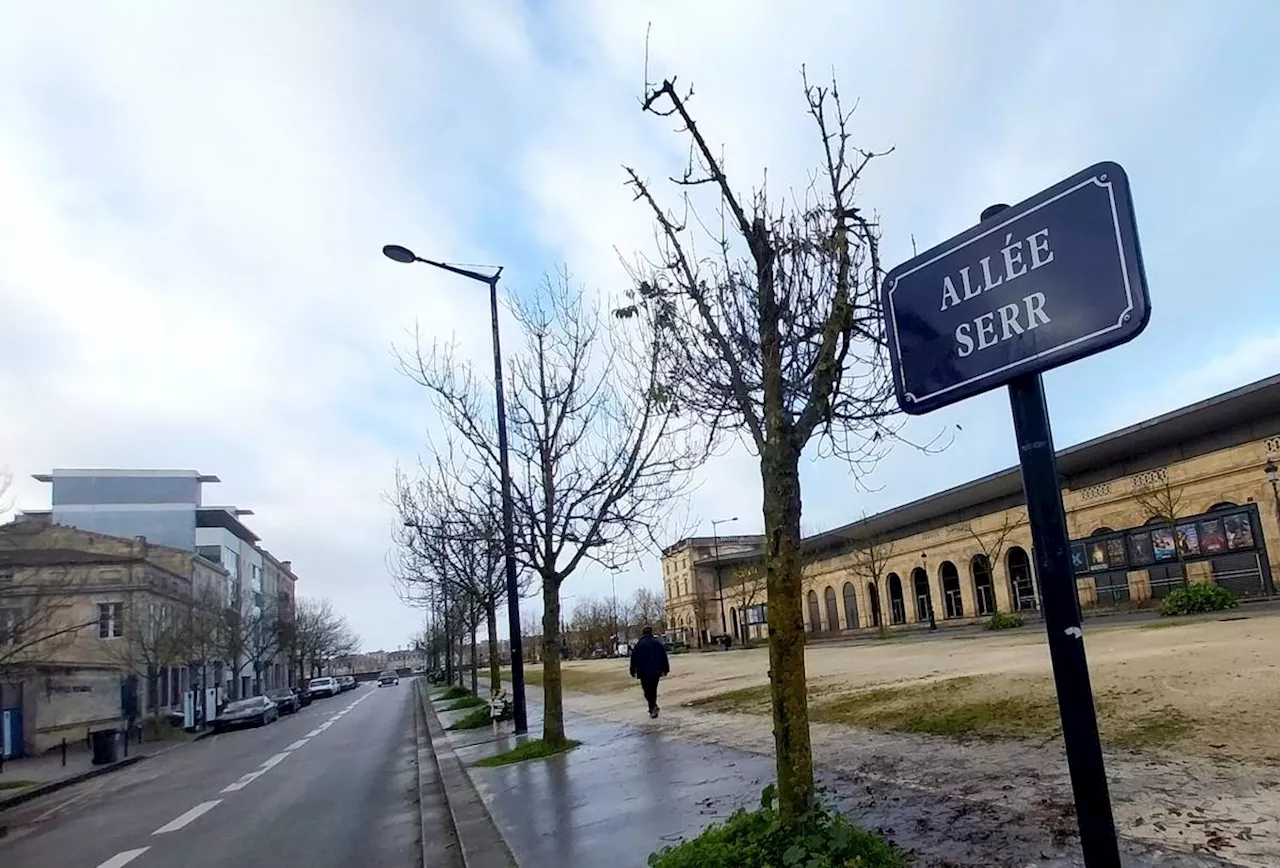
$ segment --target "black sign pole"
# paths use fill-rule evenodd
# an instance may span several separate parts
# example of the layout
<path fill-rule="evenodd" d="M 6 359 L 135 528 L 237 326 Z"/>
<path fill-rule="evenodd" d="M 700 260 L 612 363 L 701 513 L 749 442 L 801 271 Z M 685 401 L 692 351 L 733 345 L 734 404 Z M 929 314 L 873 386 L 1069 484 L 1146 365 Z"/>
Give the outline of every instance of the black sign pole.
<path fill-rule="evenodd" d="M 1069 536 L 1056 463 L 1056 456 L 1041 373 L 1032 373 L 1013 378 L 1008 387 L 1037 573 L 1084 860 L 1086 868 L 1121 868 L 1117 837 L 1083 639 L 1082 624 L 1075 579 L 1070 557 Z M 982 212 L 981 221 L 994 216 L 1008 206 L 993 205 Z"/>

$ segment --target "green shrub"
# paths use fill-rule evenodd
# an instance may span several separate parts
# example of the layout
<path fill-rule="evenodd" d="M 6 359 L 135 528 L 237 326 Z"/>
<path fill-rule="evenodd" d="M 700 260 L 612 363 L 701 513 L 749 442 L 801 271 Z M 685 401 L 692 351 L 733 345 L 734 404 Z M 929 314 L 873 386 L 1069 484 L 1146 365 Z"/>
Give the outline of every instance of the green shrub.
<path fill-rule="evenodd" d="M 485 701 L 478 697 L 470 694 L 466 694 L 450 704 L 445 711 L 458 711 L 482 705 L 486 705 Z"/>
<path fill-rule="evenodd" d="M 651 854 L 648 861 L 650 868 L 743 868 L 750 865 L 766 868 L 900 868 L 902 863 L 896 851 L 879 837 L 859 828 L 828 808 L 818 807 L 788 826 L 783 824 L 775 806 L 776 789 L 772 784 L 763 791 L 760 809 L 753 811 L 739 810 L 722 823 L 712 825 L 696 837 Z"/>
<path fill-rule="evenodd" d="M 449 730 L 468 730 L 482 728 L 491 724 L 491 715 L 487 704 L 473 709 L 470 713 L 448 727 Z"/>
<path fill-rule="evenodd" d="M 463 698 L 471 695 L 470 691 L 457 686 L 450 686 L 444 693 L 437 697 L 437 699 L 444 700 L 451 700 Z"/>
<path fill-rule="evenodd" d="M 1003 612 L 995 612 L 985 624 L 985 630 L 999 630 L 1015 628 L 1024 626 L 1024 619 L 1019 615 L 1015 613 Z"/>
<path fill-rule="evenodd" d="M 1214 583 L 1198 583 L 1174 589 L 1163 599 L 1160 609 L 1160 616 L 1174 616 L 1227 610 L 1237 606 L 1237 601 L 1228 589 Z"/>

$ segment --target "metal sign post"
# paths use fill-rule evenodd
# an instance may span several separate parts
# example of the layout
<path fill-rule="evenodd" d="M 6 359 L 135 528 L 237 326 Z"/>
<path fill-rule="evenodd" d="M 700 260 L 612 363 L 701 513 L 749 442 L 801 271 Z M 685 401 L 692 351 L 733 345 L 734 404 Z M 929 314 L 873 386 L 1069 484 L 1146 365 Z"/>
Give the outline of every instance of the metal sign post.
<path fill-rule="evenodd" d="M 1099 163 L 1013 207 L 995 205 L 983 211 L 979 225 L 893 269 L 885 278 L 882 295 L 897 395 L 903 411 L 919 415 L 1003 385 L 1008 387 L 1053 671 L 1085 865 L 1089 868 L 1119 868 L 1121 863 L 1088 669 L 1069 538 L 1041 372 L 1131 340 L 1146 327 L 1150 309 L 1127 178 L 1117 163 Z"/>

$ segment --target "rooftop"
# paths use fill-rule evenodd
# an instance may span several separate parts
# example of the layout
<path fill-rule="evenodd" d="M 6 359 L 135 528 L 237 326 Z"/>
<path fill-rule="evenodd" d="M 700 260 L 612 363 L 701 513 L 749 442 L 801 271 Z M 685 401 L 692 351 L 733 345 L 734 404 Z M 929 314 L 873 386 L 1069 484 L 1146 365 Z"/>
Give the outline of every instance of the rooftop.
<path fill-rule="evenodd" d="M 57 477 L 118 477 L 129 478 L 152 477 L 180 477 L 193 478 L 202 483 L 217 483 L 222 481 L 216 475 L 204 474 L 194 470 L 185 469 L 137 469 L 77 468 L 73 469 L 63 468 L 55 468 L 52 472 L 32 474 L 32 478 L 40 482 L 51 483 Z"/>

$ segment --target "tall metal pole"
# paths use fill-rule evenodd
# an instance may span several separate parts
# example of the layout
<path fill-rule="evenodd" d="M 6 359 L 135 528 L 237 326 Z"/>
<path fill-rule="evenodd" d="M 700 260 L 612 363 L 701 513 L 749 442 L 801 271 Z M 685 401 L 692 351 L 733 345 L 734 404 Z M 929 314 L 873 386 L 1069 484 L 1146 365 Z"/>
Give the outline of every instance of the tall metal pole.
<path fill-rule="evenodd" d="M 501 269 L 488 281 L 490 295 L 497 417 L 506 582 L 511 658 L 511 678 L 515 734 L 525 734 L 528 729 L 526 698 L 525 693 L 517 568 L 515 555 L 514 522 L 509 461 L 503 374 L 500 344 L 497 284 L 501 273 Z"/>
<path fill-rule="evenodd" d="M 720 611 L 722 626 L 722 635 L 727 634 L 727 627 L 725 619 L 725 612 L 723 600 L 723 591 L 721 578 L 720 559 L 718 543 L 718 521 L 713 521 L 713 554 L 715 562 L 715 576 L 717 591 L 717 600 Z"/>

